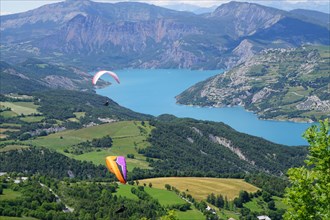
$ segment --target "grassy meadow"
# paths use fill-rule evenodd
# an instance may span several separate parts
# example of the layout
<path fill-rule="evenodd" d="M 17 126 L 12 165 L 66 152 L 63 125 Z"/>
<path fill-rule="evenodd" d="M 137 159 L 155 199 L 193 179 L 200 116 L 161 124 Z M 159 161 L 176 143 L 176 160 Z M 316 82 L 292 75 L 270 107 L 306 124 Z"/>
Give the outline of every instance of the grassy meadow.
<path fill-rule="evenodd" d="M 18 115 L 22 115 L 21 114 L 25 115 L 29 115 L 37 113 L 39 113 L 37 110 L 38 106 L 36 105 L 32 102 L 0 102 L 0 105 L 1 107 L 10 108 L 12 112 L 13 112 Z"/>
<path fill-rule="evenodd" d="M 3 189 L 3 193 L 4 194 L 0 195 L 0 201 L 3 200 L 13 200 L 21 196 L 21 193 L 17 191 L 15 191 L 11 189 L 5 189 L 7 188 Z"/>
<path fill-rule="evenodd" d="M 46 147 L 57 151 L 75 159 L 90 161 L 96 164 L 104 164 L 105 157 L 111 155 L 121 155 L 125 156 L 128 154 L 134 154 L 135 158 L 133 159 L 127 158 L 127 163 L 129 172 L 135 167 L 148 168 L 148 164 L 145 157 L 137 153 L 137 149 L 146 147 L 150 145 L 146 140 L 148 136 L 153 128 L 146 122 L 143 127 L 139 121 L 120 121 L 118 122 L 108 123 L 76 130 L 67 130 L 31 140 L 25 142 L 38 146 Z M 108 135 L 112 138 L 113 144 L 111 148 L 102 148 L 86 153 L 80 155 L 76 155 L 64 152 L 64 150 L 69 148 L 70 146 L 96 138 L 101 138 Z"/>
<path fill-rule="evenodd" d="M 158 200 L 160 204 L 164 206 L 168 206 L 178 204 L 183 204 L 186 202 L 173 192 L 162 189 L 155 188 L 153 187 L 151 188 L 147 186 L 148 187 L 144 187 L 144 190 L 150 195 L 154 198 Z M 186 212 L 176 210 L 175 213 L 179 220 L 198 220 L 203 219 L 205 218 L 201 212 L 197 210 L 194 206 L 191 206 L 191 210 L 185 211 Z M 135 186 L 128 185 L 124 185 L 120 184 L 119 187 L 118 191 L 116 193 L 117 196 L 122 196 L 130 199 L 137 200 L 138 200 L 137 196 L 131 193 L 131 188 Z"/>
<path fill-rule="evenodd" d="M 3 152 L 5 152 L 13 150 L 18 150 L 25 149 L 29 148 L 29 146 L 21 145 L 7 145 L 4 147 L 0 148 L 0 153 Z"/>
<path fill-rule="evenodd" d="M 214 193 L 215 195 L 222 194 L 224 197 L 227 196 L 228 200 L 232 200 L 240 194 L 238 193 L 242 190 L 249 192 L 255 192 L 260 189 L 248 183 L 241 179 L 212 178 L 194 177 L 169 177 L 165 178 L 153 178 L 149 179 L 139 180 L 140 183 L 145 183 L 148 185 L 150 182 L 154 188 L 165 189 L 165 183 L 175 187 L 181 192 L 185 192 L 192 195 L 192 197 L 198 200 L 205 200 L 209 194 Z"/>
<path fill-rule="evenodd" d="M 36 218 L 30 217 L 14 217 L 4 216 L 0 216 L 0 220 L 38 220 Z"/>

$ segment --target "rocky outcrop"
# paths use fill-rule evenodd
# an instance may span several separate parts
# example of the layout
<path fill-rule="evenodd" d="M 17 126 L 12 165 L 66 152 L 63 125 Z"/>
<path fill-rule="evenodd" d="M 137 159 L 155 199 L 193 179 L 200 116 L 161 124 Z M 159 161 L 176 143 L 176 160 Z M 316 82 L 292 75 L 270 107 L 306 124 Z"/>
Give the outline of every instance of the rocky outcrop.
<path fill-rule="evenodd" d="M 255 165 L 255 163 L 254 161 L 250 161 L 242 152 L 239 148 L 234 146 L 231 141 L 227 139 L 222 137 L 214 136 L 211 134 L 210 133 L 209 137 L 212 142 L 219 144 L 227 148 L 237 155 L 240 159 L 245 161 L 251 164 L 251 165 Z"/>

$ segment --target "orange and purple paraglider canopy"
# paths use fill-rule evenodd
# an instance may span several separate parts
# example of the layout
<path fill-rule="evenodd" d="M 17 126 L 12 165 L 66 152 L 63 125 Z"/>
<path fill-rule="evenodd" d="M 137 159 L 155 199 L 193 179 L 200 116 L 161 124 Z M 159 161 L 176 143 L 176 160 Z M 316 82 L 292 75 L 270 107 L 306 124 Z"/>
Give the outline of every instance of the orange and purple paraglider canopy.
<path fill-rule="evenodd" d="M 125 184 L 127 181 L 127 170 L 125 157 L 121 156 L 109 156 L 107 157 L 106 158 L 106 165 L 108 169 L 111 173 L 114 173 L 117 178 L 121 183 Z"/>

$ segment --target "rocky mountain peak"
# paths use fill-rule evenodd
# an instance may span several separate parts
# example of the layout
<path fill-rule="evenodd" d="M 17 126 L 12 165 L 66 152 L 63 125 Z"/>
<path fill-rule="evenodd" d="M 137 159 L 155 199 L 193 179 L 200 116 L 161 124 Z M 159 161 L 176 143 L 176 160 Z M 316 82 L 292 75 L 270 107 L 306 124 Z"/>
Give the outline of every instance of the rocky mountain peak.
<path fill-rule="evenodd" d="M 241 36 L 251 35 L 255 33 L 256 30 L 261 29 L 267 28 L 276 23 L 285 16 L 285 11 L 275 9 L 252 3 L 242 2 L 235 2 L 235 1 L 219 6 L 213 13 L 209 14 L 209 18 L 227 20 L 226 27 L 232 28 L 236 36 L 240 37 Z"/>

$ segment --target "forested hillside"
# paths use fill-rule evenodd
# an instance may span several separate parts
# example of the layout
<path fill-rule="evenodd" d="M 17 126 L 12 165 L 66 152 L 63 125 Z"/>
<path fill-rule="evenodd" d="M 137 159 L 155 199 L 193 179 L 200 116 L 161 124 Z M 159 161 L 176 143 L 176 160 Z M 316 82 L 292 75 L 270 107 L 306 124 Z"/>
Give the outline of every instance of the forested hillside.
<path fill-rule="evenodd" d="M 288 168 L 302 164 L 307 152 L 306 147 L 288 147 L 283 145 L 275 144 L 266 140 L 238 132 L 223 123 L 219 123 L 206 121 L 201 121 L 190 119 L 175 119 L 169 122 L 161 121 L 153 121 L 152 125 L 156 127 L 152 132 L 149 139 L 151 146 L 139 151 L 150 158 L 150 165 L 156 170 L 166 175 L 193 176 L 214 176 L 216 177 L 229 175 L 230 176 L 242 176 L 246 173 L 262 172 L 280 175 L 284 174 Z"/>
<path fill-rule="evenodd" d="M 153 117 L 152 116 L 138 113 L 126 108 L 119 105 L 115 102 L 107 97 L 106 97 L 92 93 L 75 91 L 61 90 L 49 90 L 51 91 L 32 93 L 31 95 L 37 98 L 36 103 L 40 105 L 39 111 L 49 119 L 66 119 L 74 116 L 73 112 L 85 112 L 85 116 L 81 119 L 83 124 L 85 119 L 87 121 L 97 120 L 97 118 L 105 118 L 127 120 L 137 119 L 140 120 L 145 120 Z"/>
<path fill-rule="evenodd" d="M 92 179 L 103 179 L 104 182 L 106 175 L 108 180 L 114 180 L 113 176 L 108 174 L 108 172 L 104 166 L 97 166 L 89 162 L 83 161 L 85 162 L 78 161 L 67 157 L 63 155 L 45 148 L 28 147 L 23 149 L 17 150 L 12 150 L 1 152 L 0 155 L 1 171 L 23 173 L 27 175 L 38 174 L 54 178 L 61 179 L 68 177 L 77 179 L 75 180 Z"/>
<path fill-rule="evenodd" d="M 17 93 L 23 93 L 48 90 L 53 89 L 58 89 L 77 90 L 93 92 L 93 86 L 91 83 L 92 76 L 76 67 L 59 64 L 52 64 L 36 59 L 28 58 L 23 62 L 16 64 L 9 64 L 3 61 L 0 61 L 0 74 L 1 78 L 0 85 L 0 94 Z M 110 84 L 100 80 L 97 86 L 104 86 Z"/>

